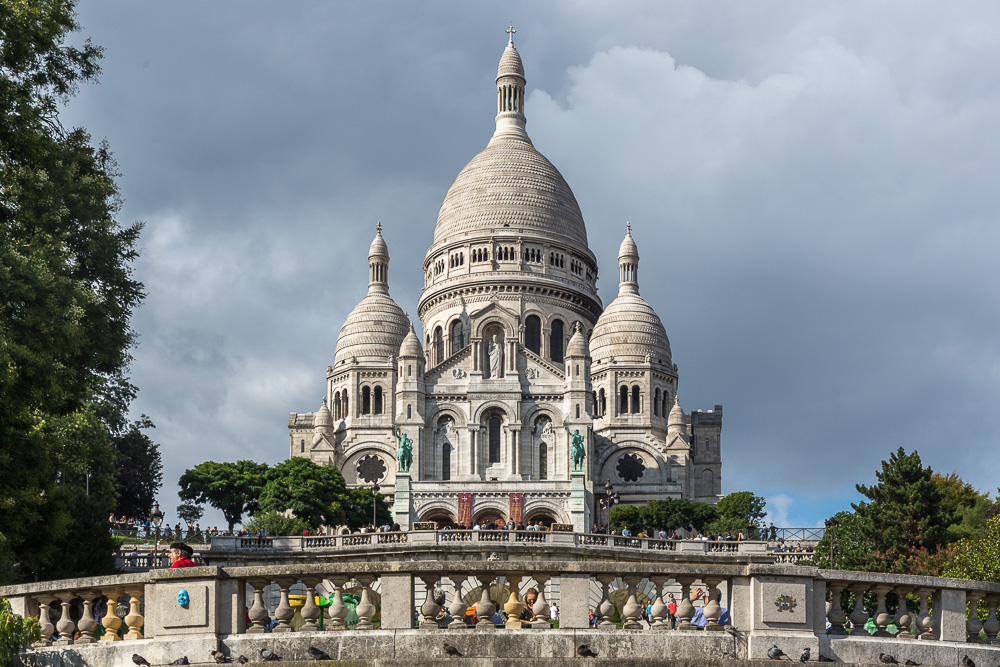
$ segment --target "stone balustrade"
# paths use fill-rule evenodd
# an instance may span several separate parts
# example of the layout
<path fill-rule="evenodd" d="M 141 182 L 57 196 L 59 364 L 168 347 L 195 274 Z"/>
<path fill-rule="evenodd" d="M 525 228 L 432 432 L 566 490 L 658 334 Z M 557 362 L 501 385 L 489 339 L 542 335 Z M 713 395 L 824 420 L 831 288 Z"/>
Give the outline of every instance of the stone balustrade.
<path fill-rule="evenodd" d="M 759 659 L 776 643 L 795 658 L 803 648 L 841 662 L 877 663 L 879 652 L 927 665 L 954 665 L 966 654 L 982 665 L 1000 662 L 998 609 L 1000 585 L 938 578 L 820 570 L 811 567 L 760 563 L 745 554 L 732 556 L 745 562 L 713 562 L 707 551 L 693 561 L 537 560 L 518 558 L 500 550 L 481 558 L 375 561 L 364 559 L 257 566 L 212 566 L 19 585 L 0 589 L 18 613 L 39 618 L 44 638 L 33 651 L 35 665 L 59 664 L 60 650 L 71 645 L 83 664 L 121 665 L 132 652 L 140 652 L 156 666 L 190 653 L 191 662 L 204 662 L 210 650 L 252 656 L 262 647 L 279 648 L 290 658 L 303 659 L 310 644 L 336 656 L 386 658 L 403 651 L 415 657 L 440 658 L 442 637 L 470 656 L 571 658 L 581 642 L 608 656 Z M 525 592 L 531 586 L 539 592 L 529 620 L 521 621 Z M 480 538 L 471 531 L 441 531 L 462 545 Z M 369 539 L 369 546 L 407 534 L 369 534 L 342 537 Z M 609 541 L 638 540 L 641 546 L 598 545 L 603 547 L 650 549 L 645 539 L 595 535 Z M 489 618 L 498 605 L 508 614 L 501 629 Z M 676 625 L 668 619 L 667 604 L 671 594 L 678 603 Z M 550 604 L 559 603 L 558 629 L 547 621 Z M 497 532 L 516 545 L 518 533 Z M 691 603 L 696 588 L 709 595 Z M 518 640 L 502 639 L 518 632 Z M 475 617 L 466 613 L 475 604 Z"/>

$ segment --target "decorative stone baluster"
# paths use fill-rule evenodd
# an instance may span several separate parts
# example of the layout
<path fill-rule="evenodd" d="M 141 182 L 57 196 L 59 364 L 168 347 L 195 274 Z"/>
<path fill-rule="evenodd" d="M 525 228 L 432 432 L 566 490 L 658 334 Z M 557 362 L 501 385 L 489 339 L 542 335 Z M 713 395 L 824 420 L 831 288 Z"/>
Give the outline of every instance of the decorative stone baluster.
<path fill-rule="evenodd" d="M 920 588 L 916 592 L 920 600 L 920 609 L 918 613 L 917 624 L 921 632 L 917 638 L 921 640 L 934 640 L 933 627 L 933 619 L 930 614 L 928 600 L 929 596 L 933 594 L 933 589 Z"/>
<path fill-rule="evenodd" d="M 60 597 L 61 609 L 61 615 L 56 624 L 56 629 L 59 635 L 59 639 L 54 643 L 57 645 L 68 645 L 73 643 L 73 637 L 76 627 L 70 617 L 70 603 L 73 598 L 73 593 L 67 592 Z"/>
<path fill-rule="evenodd" d="M 492 630 L 496 628 L 492 620 L 492 616 L 496 610 L 496 606 L 493 603 L 490 597 L 490 586 L 495 578 L 491 575 L 485 574 L 478 576 L 482 586 L 482 595 L 477 605 L 477 609 L 476 613 L 478 620 L 476 627 L 481 630 Z"/>
<path fill-rule="evenodd" d="M 129 631 L 123 635 L 123 639 L 127 640 L 144 639 L 142 631 L 145 620 L 141 612 L 141 606 L 140 599 L 143 594 L 143 589 L 139 588 L 131 588 L 125 590 L 125 594 L 129 597 L 129 611 L 124 618 L 125 624 Z"/>
<path fill-rule="evenodd" d="M 633 576 L 623 578 L 627 587 L 627 600 L 623 607 L 622 614 L 624 616 L 623 629 L 630 630 L 641 630 L 643 627 L 640 621 L 642 612 L 642 607 L 639 603 L 636 596 L 636 589 L 642 578 Z"/>
<path fill-rule="evenodd" d="M 420 608 L 421 618 L 419 624 L 419 628 L 423 630 L 437 630 L 439 627 L 436 619 L 441 610 L 441 606 L 437 604 L 434 598 L 434 589 L 439 579 L 437 574 L 419 575 L 419 577 L 426 587 L 426 599 Z"/>
<path fill-rule="evenodd" d="M 332 602 L 327 611 L 328 617 L 328 622 L 325 626 L 327 630 L 333 631 L 346 630 L 346 621 L 349 611 L 343 600 L 343 588 L 347 582 L 345 578 L 341 577 L 331 577 L 330 580 L 335 589 Z"/>
<path fill-rule="evenodd" d="M 898 607 L 895 618 L 895 624 L 897 628 L 896 639 L 912 639 L 913 635 L 910 632 L 910 627 L 913 621 L 913 617 L 907 608 L 906 599 L 907 589 L 897 587 Z"/>
<path fill-rule="evenodd" d="M 887 628 L 892 619 L 887 610 L 886 603 L 886 595 L 891 590 L 891 586 L 887 585 L 880 585 L 873 587 L 877 597 L 877 608 L 873 618 L 876 629 L 871 636 L 880 637 L 888 637 L 893 636 L 889 633 Z"/>
<path fill-rule="evenodd" d="M 278 605 L 275 609 L 273 616 L 278 621 L 278 625 L 272 629 L 272 633 L 287 633 L 293 631 L 290 623 L 294 616 L 294 610 L 289 603 L 289 588 L 295 581 L 283 578 L 275 581 L 279 585 L 280 595 L 280 600 Z"/>
<path fill-rule="evenodd" d="M 504 605 L 504 610 L 507 615 L 507 620 L 504 626 L 509 629 L 519 629 L 523 626 L 519 617 L 524 609 L 524 603 L 518 598 L 521 575 L 515 574 L 507 576 L 507 581 L 510 593 L 507 601 Z"/>
<path fill-rule="evenodd" d="M 598 627 L 607 628 L 614 628 L 615 624 L 611 620 L 616 609 L 610 599 L 610 586 L 616 576 L 607 574 L 603 574 L 596 577 L 597 581 L 602 585 L 602 600 L 598 608 L 598 613 L 601 620 Z"/>
<path fill-rule="evenodd" d="M 450 629 L 463 629 L 467 627 L 464 620 L 468 608 L 462 598 L 461 589 L 466 577 L 460 574 L 450 573 L 449 577 L 454 587 L 453 601 L 449 608 L 453 620 L 451 622 L 448 627 Z"/>
<path fill-rule="evenodd" d="M 988 618 L 984 623 L 983 628 L 987 635 L 987 640 L 989 644 L 997 644 L 998 633 L 1000 633 L 1000 622 L 997 618 L 997 606 L 1000 601 L 1000 597 L 991 595 L 986 598 L 989 612 Z"/>
<path fill-rule="evenodd" d="M 368 630 L 375 629 L 372 620 L 375 614 L 376 608 L 371 599 L 371 586 L 374 582 L 374 577 L 368 576 L 356 578 L 362 586 L 362 591 L 360 600 L 355 610 L 359 618 L 358 622 L 355 626 L 354 630 Z"/>
<path fill-rule="evenodd" d="M 827 617 L 831 625 L 828 634 L 833 635 L 847 635 L 844 625 L 848 619 L 842 607 L 841 602 L 842 593 L 845 588 L 844 584 L 837 582 L 832 582 L 828 585 L 831 592 L 831 605 Z"/>
<path fill-rule="evenodd" d="M 40 640 L 32 645 L 39 647 L 52 645 L 52 637 L 56 630 L 50 619 L 50 604 L 56 599 L 52 596 L 46 595 L 35 596 L 35 598 L 39 605 L 39 615 L 38 620 L 40 628 Z"/>
<path fill-rule="evenodd" d="M 966 624 L 967 633 L 969 642 L 976 642 L 980 641 L 980 634 L 984 625 L 982 621 L 979 617 L 978 608 L 978 602 L 984 598 L 984 593 L 976 591 L 971 591 L 967 593 L 968 599 L 968 618 Z"/>
<path fill-rule="evenodd" d="M 665 584 L 669 577 L 662 575 L 654 575 L 649 577 L 654 587 L 654 601 L 650 609 L 651 623 L 651 628 L 657 630 L 664 630 L 669 629 L 669 625 L 665 620 L 668 614 L 667 606 L 664 604 L 662 592 Z"/>
<path fill-rule="evenodd" d="M 549 619 L 550 606 L 545 597 L 545 586 L 550 577 L 542 574 L 535 574 L 534 579 L 538 586 L 538 595 L 536 601 L 531 610 L 536 620 L 531 623 L 531 627 L 550 628 Z"/>
<path fill-rule="evenodd" d="M 267 623 L 269 617 L 267 609 L 263 602 L 263 590 L 269 582 L 262 580 L 250 580 L 249 583 L 253 589 L 253 602 L 248 614 L 252 625 L 245 631 L 249 634 L 258 634 L 268 632 Z"/>
<path fill-rule="evenodd" d="M 681 597 L 677 604 L 678 630 L 698 630 L 699 628 L 690 622 L 695 613 L 695 609 L 690 599 L 691 591 L 691 585 L 695 582 L 695 577 L 678 577 L 677 581 L 681 586 L 682 590 Z"/>
<path fill-rule="evenodd" d="M 851 590 L 855 595 L 855 605 L 849 617 L 853 628 L 851 634 L 852 638 L 862 637 L 869 637 L 870 633 L 866 630 L 865 626 L 869 618 L 869 616 L 863 605 L 863 596 L 867 586 L 863 584 L 852 586 Z"/>
<path fill-rule="evenodd" d="M 95 618 L 94 609 L 93 609 L 96 592 L 92 591 L 81 591 L 79 594 L 83 601 L 83 608 L 81 617 L 77 624 L 77 628 L 81 634 L 79 639 L 75 642 L 81 644 L 94 643 L 98 641 L 98 636 L 97 632 L 100 625 Z"/>
<path fill-rule="evenodd" d="M 315 600 L 315 587 L 319 581 L 310 578 L 301 580 L 306 588 L 304 605 L 300 611 L 300 615 L 303 621 L 300 631 L 302 632 L 319 631 L 318 621 L 321 614 L 321 610 Z"/>
<path fill-rule="evenodd" d="M 111 588 L 104 591 L 107 596 L 106 611 L 101 623 L 105 631 L 101 638 L 102 642 L 112 642 L 121 640 L 118 633 L 123 621 L 117 615 L 116 611 L 118 598 L 121 594 L 121 589 L 117 588 Z"/>
<path fill-rule="evenodd" d="M 706 620 L 705 631 L 719 631 L 725 628 L 720 622 L 722 613 L 722 608 L 718 601 L 721 596 L 721 591 L 718 587 L 722 580 L 715 578 L 704 578 L 706 586 L 706 592 L 708 596 L 708 602 L 704 605 L 703 614 Z"/>

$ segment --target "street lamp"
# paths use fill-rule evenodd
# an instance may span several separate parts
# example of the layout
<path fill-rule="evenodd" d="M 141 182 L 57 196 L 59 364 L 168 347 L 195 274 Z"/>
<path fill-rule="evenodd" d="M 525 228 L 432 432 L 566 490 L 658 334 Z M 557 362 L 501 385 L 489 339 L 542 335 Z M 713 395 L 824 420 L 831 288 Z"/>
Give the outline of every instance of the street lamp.
<path fill-rule="evenodd" d="M 825 525 L 830 538 L 830 561 L 829 568 L 834 570 L 834 539 L 835 533 L 832 528 L 840 525 L 840 521 L 835 518 L 825 519 Z"/>
<path fill-rule="evenodd" d="M 92 472 L 88 470 L 86 474 L 86 495 L 89 496 L 89 484 L 92 474 Z"/>
<path fill-rule="evenodd" d="M 159 530 L 163 520 L 163 514 L 159 507 L 158 502 L 156 502 L 152 511 L 149 516 L 149 520 L 153 524 L 155 532 L 155 537 L 153 557 L 153 567 L 155 570 L 158 566 L 158 552 Z"/>
<path fill-rule="evenodd" d="M 377 518 L 376 519 L 377 505 L 377 495 L 380 490 L 380 487 L 377 482 L 372 482 L 373 504 L 373 520 L 372 524 L 373 530 L 376 528 Z"/>
<path fill-rule="evenodd" d="M 600 500 L 600 504 L 608 509 L 608 515 L 607 530 L 610 530 L 611 517 L 610 514 L 612 506 L 619 502 L 619 494 L 613 490 L 613 487 L 609 479 L 604 486 L 606 498 Z"/>

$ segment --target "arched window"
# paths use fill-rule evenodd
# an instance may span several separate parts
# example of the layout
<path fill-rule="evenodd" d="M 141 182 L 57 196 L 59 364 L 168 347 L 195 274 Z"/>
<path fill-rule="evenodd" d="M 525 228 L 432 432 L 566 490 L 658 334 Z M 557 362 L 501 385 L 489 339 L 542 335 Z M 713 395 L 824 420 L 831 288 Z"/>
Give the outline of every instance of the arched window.
<path fill-rule="evenodd" d="M 412 417 L 412 405 L 408 403 L 407 408 L 407 419 L 413 418 Z"/>
<path fill-rule="evenodd" d="M 595 408 L 598 412 L 599 416 L 605 416 L 606 412 L 606 396 L 605 391 L 603 388 L 599 390 L 597 398 Z"/>
<path fill-rule="evenodd" d="M 500 463 L 501 441 L 501 419 L 498 417 L 492 417 L 489 421 L 488 427 L 489 445 L 488 458 L 489 456 L 489 464 Z"/>
<path fill-rule="evenodd" d="M 442 329 L 439 325 L 435 330 L 434 335 L 435 359 L 435 364 L 439 364 L 443 362 L 444 358 L 444 354 L 443 333 Z"/>
<path fill-rule="evenodd" d="M 373 414 L 383 414 L 383 391 L 381 386 L 376 386 L 374 391 L 373 410 Z"/>
<path fill-rule="evenodd" d="M 407 367 L 407 375 L 408 377 L 412 376 L 412 365 L 408 364 Z"/>
<path fill-rule="evenodd" d="M 578 403 L 576 406 L 575 415 L 577 419 L 579 419 L 581 413 L 580 406 Z"/>
<path fill-rule="evenodd" d="M 448 481 L 451 477 L 451 452 L 452 448 L 451 444 L 447 442 L 443 444 L 442 451 L 442 469 L 441 480 Z"/>
<path fill-rule="evenodd" d="M 340 420 L 342 417 L 341 409 L 342 411 L 340 391 L 334 393 L 334 419 Z"/>
<path fill-rule="evenodd" d="M 563 344 L 564 334 L 564 324 L 561 320 L 557 319 L 552 322 L 550 340 L 550 357 L 553 362 L 562 363 L 564 358 Z"/>
<path fill-rule="evenodd" d="M 461 350 L 465 347 L 465 334 L 463 324 L 461 320 L 455 320 L 450 327 L 450 341 L 451 349 L 449 353 L 454 354 Z"/>
<path fill-rule="evenodd" d="M 300 453 L 304 453 L 305 451 L 305 441 L 303 438 L 300 443 Z"/>
<path fill-rule="evenodd" d="M 631 393 L 631 413 L 640 413 L 641 411 L 640 391 L 638 386 L 633 386 Z"/>
<path fill-rule="evenodd" d="M 594 415 L 598 417 L 600 416 L 600 405 L 598 391 L 592 392 L 592 397 L 594 408 Z"/>
<path fill-rule="evenodd" d="M 541 321 L 539 317 L 535 315 L 529 315 L 525 320 L 525 347 L 536 354 L 541 354 Z"/>
<path fill-rule="evenodd" d="M 654 415 L 659 417 L 660 411 L 660 390 L 658 387 L 655 391 L 655 396 L 653 406 L 654 404 Z"/>
<path fill-rule="evenodd" d="M 342 418 L 346 419 L 349 417 L 349 413 L 348 396 L 346 390 L 343 392 L 342 407 Z"/>
<path fill-rule="evenodd" d="M 668 417 L 668 397 L 669 395 L 667 391 L 664 391 L 662 399 L 662 403 L 661 412 L 664 417 Z"/>
<path fill-rule="evenodd" d="M 361 414 L 371 414 L 371 392 L 370 387 L 364 386 L 362 389 Z"/>
<path fill-rule="evenodd" d="M 628 414 L 628 388 L 624 386 L 620 387 L 619 406 L 618 414 Z"/>
<path fill-rule="evenodd" d="M 539 444 L 538 458 L 539 480 L 547 480 L 547 445 L 544 441 Z"/>

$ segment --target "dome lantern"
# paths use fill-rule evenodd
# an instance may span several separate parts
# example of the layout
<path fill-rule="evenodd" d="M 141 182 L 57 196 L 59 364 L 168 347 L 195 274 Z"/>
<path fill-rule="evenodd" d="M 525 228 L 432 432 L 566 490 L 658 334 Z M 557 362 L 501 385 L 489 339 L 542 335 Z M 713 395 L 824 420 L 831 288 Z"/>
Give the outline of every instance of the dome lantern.
<path fill-rule="evenodd" d="M 381 221 L 377 222 L 376 235 L 371 244 L 368 257 L 369 261 L 369 292 L 373 291 L 388 292 L 388 279 L 387 275 L 389 259 L 387 244 L 385 242 L 381 234 Z"/>
<path fill-rule="evenodd" d="M 529 141 L 525 129 L 526 119 L 524 113 L 524 96 L 525 80 L 523 64 L 519 55 L 513 44 L 513 35 L 516 31 L 511 24 L 507 31 L 510 40 L 501 57 L 498 67 L 496 80 L 497 98 L 496 130 L 492 142 L 500 138 L 517 138 Z"/>
<path fill-rule="evenodd" d="M 630 233 L 630 223 L 626 222 L 626 235 L 620 247 L 618 259 L 620 270 L 620 280 L 619 293 L 633 293 L 638 294 L 638 268 L 639 256 L 637 247 Z"/>

